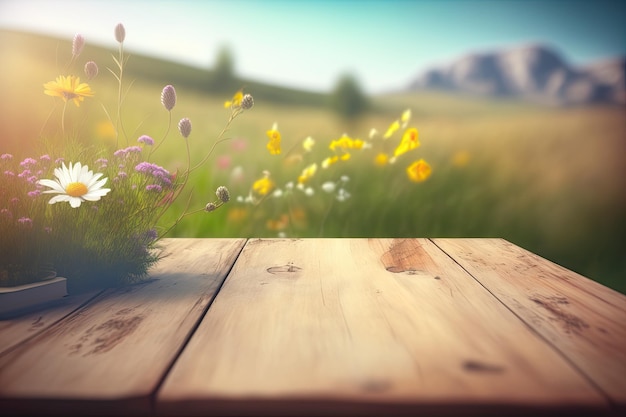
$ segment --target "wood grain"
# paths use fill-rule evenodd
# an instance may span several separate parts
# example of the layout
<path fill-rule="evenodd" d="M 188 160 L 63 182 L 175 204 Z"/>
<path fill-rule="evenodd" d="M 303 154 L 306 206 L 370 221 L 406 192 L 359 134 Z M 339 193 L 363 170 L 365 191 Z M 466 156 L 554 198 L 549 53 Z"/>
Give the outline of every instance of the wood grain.
<path fill-rule="evenodd" d="M 141 284 L 107 291 L 94 303 L 87 306 L 0 359 L 0 404 L 20 410 L 34 411 L 28 407 L 46 407 L 36 411 L 49 413 L 57 407 L 56 411 L 79 410 L 80 415 L 95 414 L 147 414 L 150 410 L 150 396 L 194 329 L 245 243 L 245 239 L 167 239 L 165 243 L 169 255 L 162 260 L 151 274 L 152 280 Z M 36 399 L 54 399 L 48 403 L 29 400 Z"/>
<path fill-rule="evenodd" d="M 26 340 L 37 335 L 77 309 L 83 304 L 98 295 L 102 291 L 96 291 L 77 295 L 67 296 L 60 300 L 54 302 L 54 304 L 45 308 L 33 310 L 32 312 L 8 319 L 0 320 L 0 357 Z"/>
<path fill-rule="evenodd" d="M 525 322 L 544 337 L 566 356 L 609 396 L 613 402 L 626 407 L 626 296 L 538 256 L 502 239 L 434 239 L 434 243 L 442 249 Z"/>
<path fill-rule="evenodd" d="M 599 411 L 608 409 L 606 400 L 590 383 L 547 343 L 430 241 L 423 239 L 328 239 L 320 240 L 250 240 L 195 334 L 167 377 L 157 396 L 156 411 L 162 414 L 218 414 L 254 412 L 260 414 L 312 414 L 375 410 L 422 412 L 471 410 L 475 406 L 485 407 L 500 406 L 498 413 L 531 407 L 548 408 L 564 405 Z"/>

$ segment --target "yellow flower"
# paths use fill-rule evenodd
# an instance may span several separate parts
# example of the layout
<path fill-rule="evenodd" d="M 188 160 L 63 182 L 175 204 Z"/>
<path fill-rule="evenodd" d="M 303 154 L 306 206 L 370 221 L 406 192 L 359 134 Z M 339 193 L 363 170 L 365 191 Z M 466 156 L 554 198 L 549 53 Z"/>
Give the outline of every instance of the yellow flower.
<path fill-rule="evenodd" d="M 374 161 L 377 166 L 382 166 L 386 165 L 389 161 L 389 158 L 387 154 L 381 152 L 376 156 L 375 161 Z"/>
<path fill-rule="evenodd" d="M 303 141 L 302 145 L 303 149 L 307 152 L 311 152 L 315 144 L 315 140 L 310 136 L 309 136 Z"/>
<path fill-rule="evenodd" d="M 430 176 L 432 171 L 431 167 L 427 162 L 422 159 L 413 162 L 406 170 L 408 176 L 411 181 L 416 182 L 422 182 L 426 180 Z"/>
<path fill-rule="evenodd" d="M 346 152 L 340 156 L 336 155 L 329 157 L 328 157 L 322 161 L 321 165 L 323 169 L 327 169 L 328 168 L 332 165 L 340 161 L 346 161 L 350 159 L 351 158 L 351 154 Z"/>
<path fill-rule="evenodd" d="M 400 124 L 398 120 L 396 120 L 390 125 L 383 137 L 384 139 L 388 139 L 390 137 L 400 128 Z"/>
<path fill-rule="evenodd" d="M 302 172 L 300 176 L 298 178 L 298 182 L 299 184 L 303 184 L 307 182 L 308 180 L 314 176 L 317 170 L 317 165 L 318 164 L 314 163 L 305 168 Z"/>
<path fill-rule="evenodd" d="M 339 158 L 336 154 L 335 156 L 328 157 L 322 161 L 321 165 L 323 169 L 326 169 L 337 162 L 338 162 Z"/>
<path fill-rule="evenodd" d="M 84 100 L 84 97 L 92 97 L 94 94 L 87 83 L 80 83 L 80 78 L 75 76 L 59 76 L 53 81 L 44 84 L 44 94 L 62 98 L 65 103 L 69 100 L 73 100 L 76 106 L 80 106 L 80 102 Z"/>
<path fill-rule="evenodd" d="M 416 148 L 420 145 L 418 137 L 418 132 L 416 128 L 411 128 L 406 130 L 404 134 L 400 143 L 394 152 L 394 158 L 399 156 L 407 152 Z"/>
<path fill-rule="evenodd" d="M 275 122 L 272 128 L 266 132 L 269 139 L 267 146 L 267 148 L 272 155 L 278 155 L 281 153 L 281 149 L 280 145 L 281 141 L 281 135 L 277 129 L 277 125 Z"/>
<path fill-rule="evenodd" d="M 364 141 L 360 139 L 353 139 L 346 135 L 343 135 L 340 139 L 334 140 L 330 143 L 329 147 L 331 150 L 335 150 L 339 148 L 343 150 L 352 149 L 362 149 L 364 145 Z"/>
<path fill-rule="evenodd" d="M 253 191 L 262 196 L 266 195 L 273 190 L 275 185 L 273 181 L 269 178 L 269 174 L 267 172 L 264 177 L 255 181 L 253 184 L 252 189 Z"/>
<path fill-rule="evenodd" d="M 402 114 L 401 117 L 402 127 L 405 128 L 409 122 L 411 117 L 411 111 L 410 109 L 406 109 Z"/>
<path fill-rule="evenodd" d="M 231 101 L 226 101 L 224 104 L 224 108 L 236 107 L 240 107 L 243 99 L 243 94 L 242 90 L 239 90 L 233 97 Z"/>

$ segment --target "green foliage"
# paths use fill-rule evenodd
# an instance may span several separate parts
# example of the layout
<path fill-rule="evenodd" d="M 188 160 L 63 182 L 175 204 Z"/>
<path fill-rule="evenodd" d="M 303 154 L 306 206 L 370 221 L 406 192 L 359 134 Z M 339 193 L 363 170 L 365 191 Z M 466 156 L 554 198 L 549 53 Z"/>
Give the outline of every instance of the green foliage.
<path fill-rule="evenodd" d="M 235 73 L 235 63 L 233 54 L 227 47 L 223 47 L 218 52 L 212 74 L 210 76 L 208 85 L 210 91 L 219 92 L 231 92 L 237 88 L 237 79 Z"/>
<path fill-rule="evenodd" d="M 340 77 L 336 85 L 330 98 L 330 106 L 333 111 L 340 116 L 347 119 L 351 119 L 363 115 L 368 109 L 368 100 L 361 88 L 357 80 L 354 76 L 346 74 Z"/>

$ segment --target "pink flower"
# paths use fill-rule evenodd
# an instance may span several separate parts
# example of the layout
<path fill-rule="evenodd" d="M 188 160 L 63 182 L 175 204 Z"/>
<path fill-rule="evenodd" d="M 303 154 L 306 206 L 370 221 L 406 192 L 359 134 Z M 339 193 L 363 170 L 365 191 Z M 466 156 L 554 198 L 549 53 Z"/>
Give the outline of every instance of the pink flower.
<path fill-rule="evenodd" d="M 229 168 L 231 164 L 231 160 L 230 156 L 226 155 L 222 155 L 218 157 L 217 161 L 217 165 L 219 169 L 225 170 Z"/>

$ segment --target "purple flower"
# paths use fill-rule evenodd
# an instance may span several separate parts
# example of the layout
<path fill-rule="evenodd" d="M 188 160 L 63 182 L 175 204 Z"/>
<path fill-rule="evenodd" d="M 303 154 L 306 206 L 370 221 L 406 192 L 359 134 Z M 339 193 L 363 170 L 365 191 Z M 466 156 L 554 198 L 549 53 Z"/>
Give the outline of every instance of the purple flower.
<path fill-rule="evenodd" d="M 22 217 L 17 220 L 17 222 L 20 224 L 26 226 L 32 226 L 33 221 L 32 220 L 32 219 L 26 217 Z"/>
<path fill-rule="evenodd" d="M 158 165 L 147 162 L 140 162 L 135 168 L 136 172 L 146 173 L 150 173 L 150 175 L 154 169 L 160 168 Z"/>
<path fill-rule="evenodd" d="M 15 173 L 11 171 L 7 170 L 8 171 L 4 171 L 4 175 L 7 176 L 14 177 L 15 175 Z"/>
<path fill-rule="evenodd" d="M 1 155 L 0 156 L 0 160 L 11 160 L 13 157 L 13 155 L 9 154 L 3 154 Z"/>
<path fill-rule="evenodd" d="M 165 110 L 171 111 L 174 106 L 175 106 L 176 102 L 176 93 L 174 88 L 172 85 L 168 85 L 163 88 L 161 95 L 161 101 L 162 105 L 167 109 Z"/>
<path fill-rule="evenodd" d="M 20 162 L 20 166 L 24 167 L 25 168 L 31 165 L 35 165 L 37 162 L 35 159 L 31 158 L 27 158 Z"/>
<path fill-rule="evenodd" d="M 114 156 L 118 157 L 122 157 L 127 155 L 131 153 L 140 153 L 142 150 L 142 148 L 138 146 L 131 146 L 126 148 L 120 149 L 114 152 Z"/>
<path fill-rule="evenodd" d="M 47 233 L 50 234 L 52 232 L 52 228 L 48 226 L 46 226 L 42 229 Z"/>
<path fill-rule="evenodd" d="M 156 184 L 150 184 L 146 186 L 146 190 L 149 191 L 154 191 L 159 193 L 162 191 L 162 187 L 160 185 Z"/>
<path fill-rule="evenodd" d="M 39 157 L 41 158 L 38 158 L 42 161 L 49 161 L 47 162 L 51 161 L 51 157 L 47 154 L 45 154 Z"/>
<path fill-rule="evenodd" d="M 39 190 L 35 190 L 27 193 L 28 196 L 32 198 L 34 198 L 40 195 L 41 193 L 41 191 Z"/>
<path fill-rule="evenodd" d="M 38 179 L 38 177 L 34 175 L 27 178 L 27 182 L 34 184 L 37 183 Z"/>
<path fill-rule="evenodd" d="M 155 145 L 154 144 L 154 139 L 149 136 L 145 135 L 143 135 L 139 137 L 137 141 L 140 143 L 143 143 L 149 146 Z"/>
<path fill-rule="evenodd" d="M 171 186 L 172 184 L 171 174 L 167 170 L 162 167 L 152 163 L 146 162 L 140 162 L 135 168 L 136 171 L 142 173 L 150 175 L 159 180 L 164 185 Z"/>
<path fill-rule="evenodd" d="M 106 168 L 108 165 L 108 160 L 105 158 L 100 158 L 96 160 L 95 163 L 99 165 L 100 168 Z"/>
<path fill-rule="evenodd" d="M 145 232 L 144 236 L 147 241 L 153 241 L 157 239 L 158 238 L 158 234 L 156 229 L 149 229 L 149 230 Z"/>
<path fill-rule="evenodd" d="M 9 209 L 3 208 L 4 209 L 0 209 L 0 216 L 5 217 L 3 218 L 11 219 L 12 217 L 12 213 Z"/>
<path fill-rule="evenodd" d="M 26 178 L 32 175 L 31 171 L 27 169 L 26 169 L 19 174 L 18 173 L 18 177 L 22 178 Z"/>
<path fill-rule="evenodd" d="M 56 159 L 55 160 L 55 164 L 60 164 L 60 163 L 64 162 L 65 159 L 61 157 Z"/>

